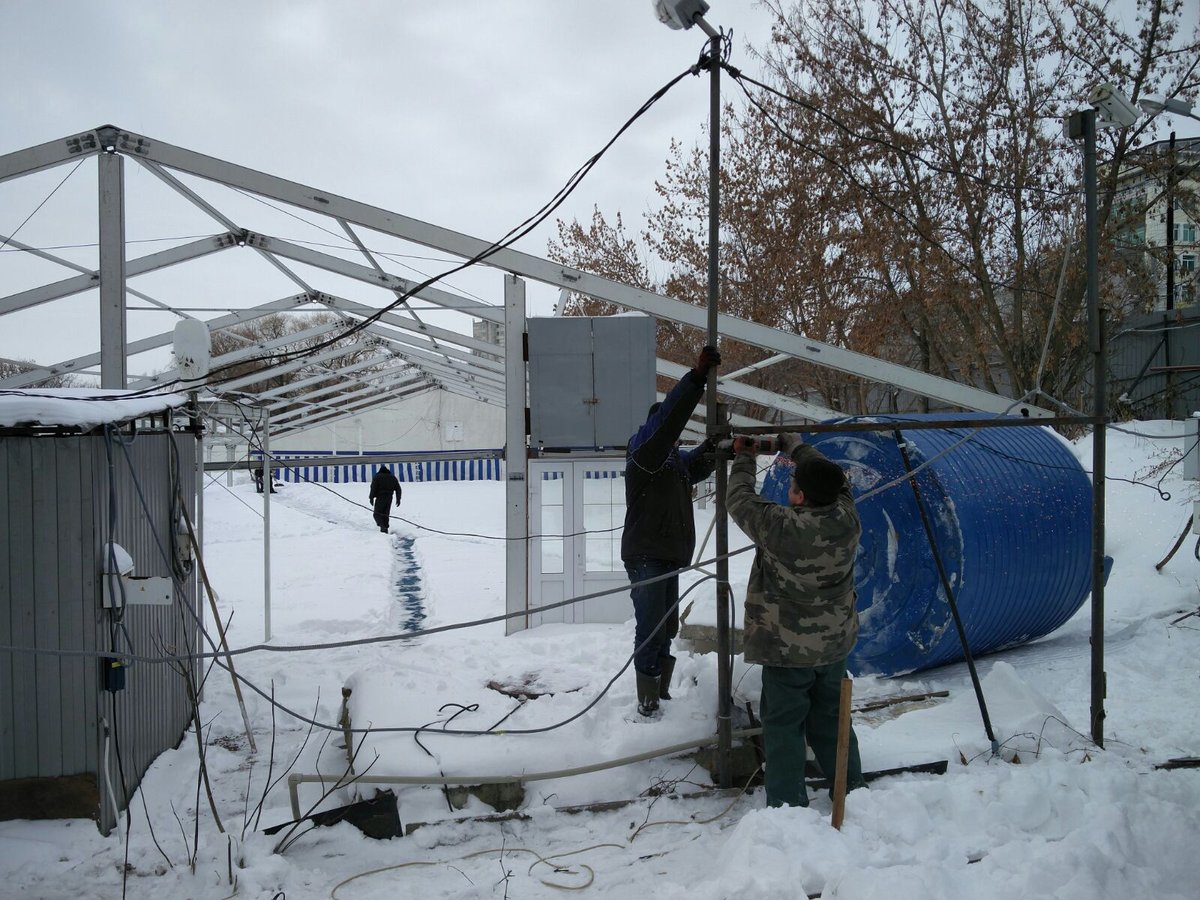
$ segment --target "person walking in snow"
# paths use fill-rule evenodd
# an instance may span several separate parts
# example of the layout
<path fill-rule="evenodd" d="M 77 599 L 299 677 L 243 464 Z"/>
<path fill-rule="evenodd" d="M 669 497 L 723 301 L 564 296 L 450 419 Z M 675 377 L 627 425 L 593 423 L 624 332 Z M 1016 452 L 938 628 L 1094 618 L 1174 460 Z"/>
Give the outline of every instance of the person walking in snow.
<path fill-rule="evenodd" d="M 373 517 L 381 532 L 389 534 L 390 511 L 394 494 L 396 508 L 400 506 L 402 491 L 399 481 L 386 465 L 382 465 L 371 481 L 369 499 L 373 506 Z"/>
<path fill-rule="evenodd" d="M 709 371 L 720 365 L 720 353 L 713 347 L 703 347 L 695 367 L 685 374 L 664 399 L 650 407 L 646 421 L 628 442 L 625 472 L 626 510 L 620 555 L 630 579 L 635 616 L 634 659 L 639 713 L 650 718 L 657 714 L 660 699 L 670 699 L 669 686 L 676 659 L 670 654 L 671 642 L 678 632 L 678 577 L 676 573 L 650 584 L 638 584 L 657 576 L 667 575 L 690 564 L 696 541 L 691 486 L 707 478 L 715 467 L 710 439 L 690 451 L 680 451 L 677 446 L 684 428 L 704 392 Z"/>
<path fill-rule="evenodd" d="M 862 526 L 843 470 L 816 449 L 788 435 L 794 467 L 786 507 L 756 493 L 755 440 L 741 436 L 734 438 L 734 454 L 727 490 L 727 509 L 731 518 L 757 546 L 749 577 L 745 605 L 743 641 L 745 662 L 762 664 L 761 718 L 764 744 L 767 806 L 808 806 L 805 781 L 806 737 L 823 772 L 831 779 L 835 770 L 840 691 L 848 656 L 859 634 L 853 569 Z M 865 786 L 856 734 L 850 728 L 846 783 L 848 791 Z"/>

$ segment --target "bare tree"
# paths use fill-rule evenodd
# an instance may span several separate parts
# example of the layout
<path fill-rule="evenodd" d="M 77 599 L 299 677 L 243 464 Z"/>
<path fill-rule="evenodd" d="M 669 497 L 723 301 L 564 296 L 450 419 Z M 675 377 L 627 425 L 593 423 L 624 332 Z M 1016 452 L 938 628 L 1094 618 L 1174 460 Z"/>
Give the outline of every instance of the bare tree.
<path fill-rule="evenodd" d="M 40 365 L 30 360 L 0 358 L 0 381 L 5 379 L 41 368 Z M 50 376 L 29 387 L 54 388 L 63 388 L 84 386 L 78 377 L 69 375 Z"/>
<path fill-rule="evenodd" d="M 371 368 L 359 370 L 354 380 L 337 375 L 338 369 L 367 360 L 371 355 L 379 352 L 377 341 L 360 334 L 330 342 L 328 346 L 356 348 L 326 363 L 308 363 L 290 371 L 272 373 L 268 371 L 283 362 L 300 358 L 305 351 L 330 341 L 331 331 L 315 336 L 300 336 L 273 349 L 263 349 L 250 359 L 223 367 L 219 373 L 223 381 L 263 372 L 263 379 L 245 386 L 251 392 L 280 388 L 319 373 L 329 374 L 331 380 L 340 379 L 344 386 L 330 397 L 359 386 L 357 379 L 370 376 Z M 261 317 L 252 321 L 213 332 L 211 337 L 213 358 L 284 339 L 318 327 L 334 325 L 343 320 L 331 313 L 296 315 L 280 313 Z"/>
<path fill-rule="evenodd" d="M 857 6 L 835 0 L 766 1 L 777 17 L 770 46 L 754 53 L 770 74 L 759 80 L 731 71 L 745 104 L 725 111 L 722 160 L 722 307 L 730 313 L 1017 397 L 1039 388 L 1056 398 L 1077 399 L 1087 372 L 1080 150 L 1062 134 L 1062 117 L 1083 106 L 1091 85 L 1110 80 L 1135 99 L 1146 91 L 1174 95 L 1195 89 L 1200 47 L 1200 24 L 1184 21 L 1181 0 L 1140 0 L 1131 27 L 1106 4 L 1080 0 L 882 0 Z M 662 261 L 668 273 L 652 286 L 691 303 L 704 304 L 706 271 L 707 150 L 674 146 L 658 188 L 662 205 L 646 218 L 642 253 Z M 1103 132 L 1101 202 L 1103 297 L 1113 322 L 1149 302 L 1144 253 L 1121 252 L 1113 238 L 1145 209 L 1120 206 L 1118 173 L 1145 126 Z M 550 255 L 613 277 L 649 271 L 620 225 L 611 229 L 597 211 L 588 230 L 564 225 Z M 798 364 L 768 368 L 757 375 L 762 385 L 790 393 L 812 391 L 833 407 L 871 411 L 894 399 L 851 378 Z M 733 346 L 725 354 L 735 366 L 761 358 L 760 351 Z M 667 356 L 678 352 L 660 340 Z"/>

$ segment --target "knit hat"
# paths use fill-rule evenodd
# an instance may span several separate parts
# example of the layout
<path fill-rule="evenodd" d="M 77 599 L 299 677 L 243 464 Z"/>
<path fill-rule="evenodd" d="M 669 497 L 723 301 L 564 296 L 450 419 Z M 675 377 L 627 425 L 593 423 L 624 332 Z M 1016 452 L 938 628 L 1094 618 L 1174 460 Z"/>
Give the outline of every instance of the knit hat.
<path fill-rule="evenodd" d="M 797 463 L 794 471 L 793 478 L 796 488 L 804 494 L 807 502 L 813 506 L 825 506 L 834 503 L 846 482 L 845 472 L 836 463 L 824 458 L 810 458 Z"/>

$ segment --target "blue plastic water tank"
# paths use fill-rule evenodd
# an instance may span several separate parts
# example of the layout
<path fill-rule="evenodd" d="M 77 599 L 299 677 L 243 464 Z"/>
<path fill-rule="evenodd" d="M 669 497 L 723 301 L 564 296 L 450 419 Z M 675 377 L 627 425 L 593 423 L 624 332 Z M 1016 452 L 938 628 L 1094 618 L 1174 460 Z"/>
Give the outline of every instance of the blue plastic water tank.
<path fill-rule="evenodd" d="M 956 599 L 971 650 L 977 655 L 1021 644 L 1055 630 L 1078 610 L 1090 592 L 1091 532 L 1091 480 L 1062 440 L 1048 428 L 1030 427 L 948 428 L 901 431 L 942 562 Z M 847 665 L 853 673 L 895 675 L 965 658 L 927 535 L 894 431 L 805 434 L 804 439 L 846 470 L 864 527 L 855 569 L 861 634 Z M 784 504 L 793 463 L 782 454 L 768 471 L 762 494 Z M 978 415 L 904 416 L 909 420 L 978 419 Z M 893 482 L 898 483 L 875 494 L 869 493 Z"/>

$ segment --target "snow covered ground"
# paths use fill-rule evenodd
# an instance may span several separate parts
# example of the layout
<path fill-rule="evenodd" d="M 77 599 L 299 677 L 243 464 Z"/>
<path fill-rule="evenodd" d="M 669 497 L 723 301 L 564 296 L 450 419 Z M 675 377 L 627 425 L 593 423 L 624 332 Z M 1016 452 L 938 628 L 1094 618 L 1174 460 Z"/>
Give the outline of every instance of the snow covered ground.
<path fill-rule="evenodd" d="M 197 781 L 198 756 L 192 736 L 155 761 L 120 828 L 103 838 L 90 821 L 0 821 L 0 896 L 77 900 L 120 897 L 189 898 L 536 898 L 565 896 L 708 900 L 805 897 L 902 900 L 938 898 L 1195 898 L 1200 895 L 1200 770 L 1154 768 L 1172 757 L 1200 756 L 1200 615 L 1200 573 L 1192 536 L 1160 574 L 1154 570 L 1187 521 L 1198 486 L 1168 464 L 1183 450 L 1181 423 L 1138 423 L 1154 439 L 1109 432 L 1108 552 L 1116 562 L 1106 590 L 1107 742 L 1102 751 L 1089 741 L 1090 605 L 1055 633 L 1029 645 L 979 660 L 983 688 L 1002 753 L 993 758 L 964 664 L 894 679 L 856 678 L 855 704 L 898 694 L 948 690 L 946 699 L 855 716 L 866 770 L 948 759 L 947 774 L 893 776 L 849 796 L 842 831 L 829 827 L 830 798 L 820 791 L 809 809 L 765 810 L 761 788 L 744 793 L 703 791 L 711 776 L 681 753 L 585 775 L 527 781 L 519 817 L 485 819 L 493 810 L 472 796 L 460 811 L 437 786 L 395 785 L 402 821 L 427 823 L 406 837 L 374 841 L 349 824 L 267 836 L 261 829 L 291 820 L 286 772 L 337 774 L 347 764 L 337 723 L 344 687 L 350 688 L 353 725 L 372 728 L 355 758 L 356 771 L 385 776 L 512 775 L 578 768 L 715 733 L 716 658 L 681 652 L 673 697 L 661 722 L 636 722 L 632 673 L 626 671 L 591 709 L 558 729 L 597 698 L 632 651 L 632 625 L 547 626 L 505 638 L 502 622 L 402 640 L 299 652 L 255 652 L 235 657 L 237 671 L 263 694 L 244 689 L 258 751 L 251 753 L 228 676 L 218 669 L 209 676 L 202 711 L 208 765 L 222 834 Z M 412 537 L 426 629 L 501 614 L 504 599 L 503 483 L 405 484 L 401 523 L 385 536 L 371 522 L 364 485 L 285 485 L 272 501 L 272 646 L 368 639 L 403 632 L 412 611 L 397 600 L 398 554 Z M 263 638 L 262 502 L 245 476 L 227 490 L 223 476 L 209 483 L 205 498 L 205 560 L 235 649 Z M 737 661 L 736 693 L 757 703 L 759 673 Z M 321 809 L 373 796 L 376 784 L 334 790 Z M 487 687 L 490 682 L 528 685 L 543 696 L 522 701 Z M 741 596 L 751 555 L 731 559 L 731 580 Z M 297 787 L 305 812 L 321 797 L 318 784 Z M 568 812 L 563 807 L 627 800 L 604 810 Z M 278 705 L 320 723 L 314 728 L 263 699 L 273 694 Z M 711 605 L 711 581 L 688 597 Z M 1074 448 L 1087 469 L 1091 451 L 1086 438 Z M 484 735 L 443 735 L 443 730 L 498 732 Z M 712 506 L 697 515 L 702 534 Z M 731 550 L 745 540 L 731 527 Z"/>

